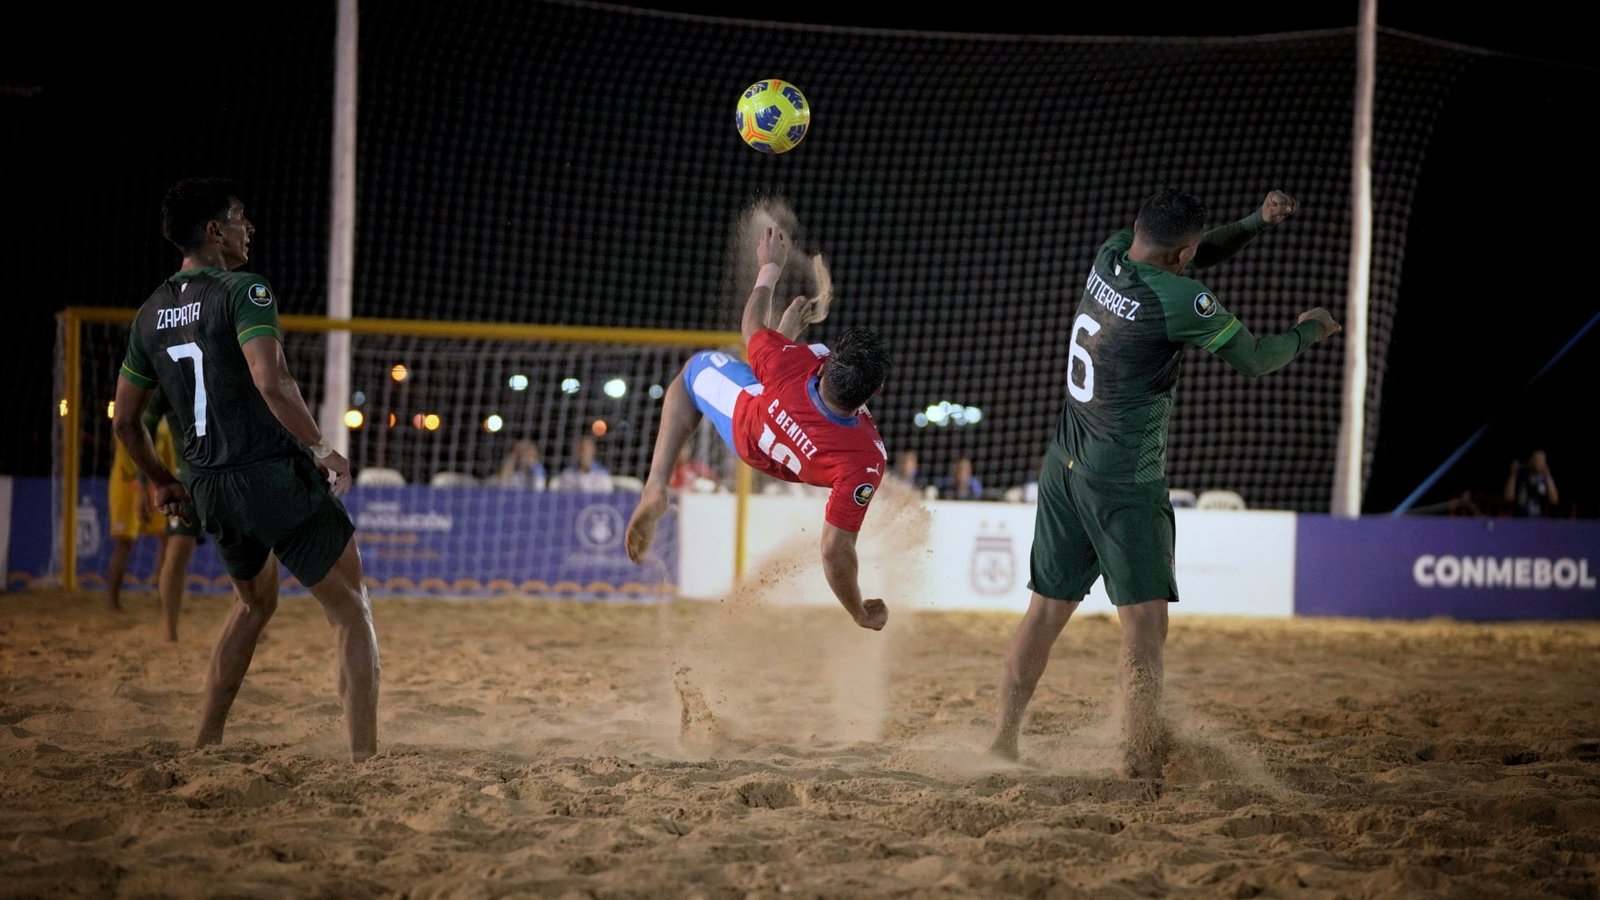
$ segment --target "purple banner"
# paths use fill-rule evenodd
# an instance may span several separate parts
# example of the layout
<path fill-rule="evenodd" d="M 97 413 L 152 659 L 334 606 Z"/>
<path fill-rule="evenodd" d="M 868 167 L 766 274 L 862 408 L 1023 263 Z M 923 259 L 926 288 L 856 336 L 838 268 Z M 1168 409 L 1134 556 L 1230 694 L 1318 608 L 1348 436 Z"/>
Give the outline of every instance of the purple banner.
<path fill-rule="evenodd" d="M 649 560 L 639 566 L 626 559 L 623 532 L 639 496 L 633 493 L 546 492 L 488 487 L 442 487 L 358 487 L 343 499 L 357 528 L 365 578 L 373 593 L 475 595 L 514 593 L 599 599 L 662 598 L 673 595 L 677 581 L 677 516 L 671 512 L 661 520 Z M 35 583 L 48 583 L 58 539 L 51 521 L 52 482 L 43 478 L 15 479 L 8 587 L 16 591 Z M 112 541 L 108 531 L 107 480 L 89 477 L 81 482 L 77 535 L 79 584 L 87 590 L 103 589 Z M 231 583 L 209 540 L 197 550 L 188 570 L 189 589 L 197 591 L 229 591 Z M 136 543 L 125 585 L 153 587 L 157 541 L 143 538 Z M 285 591 L 302 589 L 285 575 Z"/>
<path fill-rule="evenodd" d="M 1297 516 L 1295 610 L 1297 615 L 1408 619 L 1438 617 L 1474 620 L 1600 619 L 1600 521 L 1572 520 L 1368 517 L 1353 520 L 1311 515 Z"/>

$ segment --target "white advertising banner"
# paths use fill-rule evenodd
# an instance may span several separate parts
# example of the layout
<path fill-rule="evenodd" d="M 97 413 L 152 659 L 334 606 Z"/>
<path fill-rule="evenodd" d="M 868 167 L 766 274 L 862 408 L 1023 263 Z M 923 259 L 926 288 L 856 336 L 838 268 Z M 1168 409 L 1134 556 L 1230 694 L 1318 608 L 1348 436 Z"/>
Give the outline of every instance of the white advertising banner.
<path fill-rule="evenodd" d="M 920 510 L 873 508 L 858 543 L 863 591 L 867 596 L 919 608 L 1023 611 L 1028 604 L 1028 568 L 1034 521 L 1034 505 L 1017 503 L 925 501 Z M 1179 509 L 1177 514 L 1177 578 L 1182 601 L 1172 607 L 1172 614 L 1291 616 L 1293 608 L 1296 521 L 1294 513 Z M 835 603 L 821 570 L 820 540 L 825 498 L 817 496 L 762 495 L 750 497 L 746 589 L 774 592 L 787 602 Z M 679 592 L 688 598 L 707 599 L 727 597 L 733 587 L 735 499 L 729 494 L 682 496 L 681 501 Z M 1111 611 L 1101 583 L 1096 583 L 1083 607 L 1084 611 Z"/>

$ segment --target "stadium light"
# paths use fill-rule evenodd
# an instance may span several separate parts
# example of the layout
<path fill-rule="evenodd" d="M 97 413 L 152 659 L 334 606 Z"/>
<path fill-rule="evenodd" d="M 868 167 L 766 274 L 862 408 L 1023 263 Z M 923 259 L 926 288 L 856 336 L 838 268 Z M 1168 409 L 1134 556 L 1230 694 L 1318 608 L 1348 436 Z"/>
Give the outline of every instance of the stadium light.
<path fill-rule="evenodd" d="M 483 425 L 486 431 L 493 433 L 498 433 L 504 428 L 504 420 L 499 414 L 490 414 L 484 421 Z"/>
<path fill-rule="evenodd" d="M 560 384 L 561 391 L 565 394 L 574 394 L 578 393 L 581 387 L 581 382 L 576 377 L 567 377 L 562 380 Z"/>
<path fill-rule="evenodd" d="M 524 391 L 528 388 L 530 381 L 528 375 L 521 373 L 517 373 L 510 376 L 508 380 L 508 387 L 514 391 Z"/>
<path fill-rule="evenodd" d="M 626 395 L 627 387 L 626 381 L 619 377 L 608 380 L 603 386 L 603 392 L 609 397 L 616 399 L 620 399 Z"/>
<path fill-rule="evenodd" d="M 68 401 L 64 398 L 58 401 L 58 415 L 61 417 L 66 417 L 68 413 Z"/>
<path fill-rule="evenodd" d="M 362 391 L 356 391 L 352 394 L 351 405 L 357 407 L 364 406 L 367 400 L 366 394 Z"/>
<path fill-rule="evenodd" d="M 355 430 L 361 428 L 364 424 L 365 418 L 363 413 L 359 409 L 349 408 L 343 417 L 343 422 L 347 429 Z"/>
<path fill-rule="evenodd" d="M 603 419 L 598 419 L 592 423 L 591 428 L 592 433 L 597 437 L 603 437 L 609 429 L 608 423 Z"/>
<path fill-rule="evenodd" d="M 664 395 L 665 389 L 661 384 L 652 384 L 648 389 L 648 395 L 650 399 L 657 400 L 661 399 Z"/>
<path fill-rule="evenodd" d="M 108 419 L 114 418 L 115 405 L 115 401 L 113 400 L 108 402 L 106 413 Z"/>
<path fill-rule="evenodd" d="M 439 415 L 434 413 L 427 413 L 423 418 L 422 424 L 425 429 L 429 431 L 437 431 L 442 423 Z"/>
<path fill-rule="evenodd" d="M 390 376 L 393 381 L 398 382 L 404 382 L 410 374 L 406 366 L 402 364 L 397 364 L 390 370 Z"/>
<path fill-rule="evenodd" d="M 913 421 L 919 427 L 925 427 L 930 424 L 940 427 L 954 426 L 959 427 L 974 425 L 983 420 L 983 411 L 978 407 L 964 405 L 941 400 L 938 404 L 930 405 L 922 412 L 916 414 Z"/>
<path fill-rule="evenodd" d="M 393 428 L 397 423 L 397 417 L 395 413 L 391 412 L 388 415 L 388 427 Z"/>

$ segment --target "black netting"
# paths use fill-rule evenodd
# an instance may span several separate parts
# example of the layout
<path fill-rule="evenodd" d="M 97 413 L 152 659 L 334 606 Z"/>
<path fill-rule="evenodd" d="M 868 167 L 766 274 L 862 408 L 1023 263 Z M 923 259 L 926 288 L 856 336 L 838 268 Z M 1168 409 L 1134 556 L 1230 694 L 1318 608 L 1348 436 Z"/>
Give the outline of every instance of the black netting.
<path fill-rule="evenodd" d="M 878 327 L 892 344 L 897 369 L 873 408 L 890 448 L 917 448 L 929 470 L 965 453 L 995 492 L 1021 481 L 1048 439 L 1062 398 L 1070 311 L 1096 243 L 1129 222 L 1142 196 L 1168 183 L 1189 187 L 1222 218 L 1244 215 L 1274 186 L 1298 195 L 1305 213 L 1205 279 L 1257 333 L 1287 327 L 1299 310 L 1321 303 L 1343 316 L 1347 270 L 1354 33 L 1347 31 L 1259 39 L 1137 40 L 948 37 L 737 24 L 566 3 L 380 4 L 362 9 L 355 312 L 359 315 L 668 328 L 730 328 L 746 287 L 729 280 L 728 243 L 751 200 L 778 196 L 794 206 L 805 247 L 827 253 L 837 287 L 833 315 L 809 337 L 827 341 L 854 324 Z M 270 277 L 288 313 L 324 311 L 334 18 L 325 5 L 289 3 L 234 30 L 231 55 L 253 61 L 227 86 L 198 80 L 179 109 L 161 67 L 131 67 L 122 79 L 48 94 L 38 123 L 92 155 L 59 199 L 96 211 L 96 241 L 59 241 L 62 264 L 39 273 L 62 303 L 135 305 L 173 265 L 153 221 L 162 188 L 181 174 L 226 173 L 243 179 L 258 233 L 250 266 Z M 1235 488 L 1254 506 L 1327 510 L 1343 362 L 1337 342 L 1257 382 L 1197 353 L 1187 362 L 1173 421 L 1170 470 L 1175 486 Z M 1372 455 L 1414 190 L 1439 105 L 1476 54 L 1383 34 L 1373 180 L 1377 207 L 1367 448 Z M 796 151 L 774 159 L 743 147 L 733 129 L 733 106 L 744 85 L 769 74 L 800 84 L 816 108 L 811 133 Z M 982 408 L 979 424 L 917 427 L 915 414 L 941 401 Z M 322 389 L 314 352 L 296 370 L 310 393 Z M 463 465 L 482 466 L 465 433 L 454 438 Z M 96 91 L 102 113 L 88 123 L 73 111 Z M 29 420 L 55 404 L 42 390 L 26 399 Z M 168 120 L 182 140 L 155 137 Z"/>

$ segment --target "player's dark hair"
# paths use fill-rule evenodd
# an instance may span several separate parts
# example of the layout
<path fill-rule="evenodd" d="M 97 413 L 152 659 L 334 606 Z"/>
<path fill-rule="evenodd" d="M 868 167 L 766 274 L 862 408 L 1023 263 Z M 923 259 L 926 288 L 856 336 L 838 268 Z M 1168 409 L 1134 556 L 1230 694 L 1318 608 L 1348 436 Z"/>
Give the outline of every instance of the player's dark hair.
<path fill-rule="evenodd" d="M 831 347 L 822 370 L 823 377 L 828 399 L 842 407 L 855 409 L 866 403 L 884 384 L 891 365 L 888 353 L 880 336 L 868 328 L 855 328 L 845 332 Z"/>
<path fill-rule="evenodd" d="M 169 187 L 162 204 L 162 232 L 164 237 L 184 252 L 196 249 L 204 244 L 206 226 L 209 221 L 226 219 L 233 200 L 240 196 L 238 184 L 233 180 L 221 178 L 187 178 Z"/>
<path fill-rule="evenodd" d="M 1148 198 L 1141 207 L 1138 216 L 1138 223 L 1145 237 L 1152 243 L 1164 249 L 1174 249 L 1204 232 L 1208 211 L 1200 200 L 1189 193 L 1173 188 L 1169 188 Z"/>

